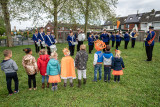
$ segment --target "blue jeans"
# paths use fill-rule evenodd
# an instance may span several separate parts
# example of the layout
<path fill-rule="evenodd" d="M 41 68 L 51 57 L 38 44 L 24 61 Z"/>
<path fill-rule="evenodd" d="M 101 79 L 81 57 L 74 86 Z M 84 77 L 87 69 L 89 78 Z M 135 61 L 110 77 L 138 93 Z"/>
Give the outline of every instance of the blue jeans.
<path fill-rule="evenodd" d="M 43 76 L 42 74 L 42 83 L 46 82 L 45 81 L 45 77 L 47 81 L 48 84 L 48 82 L 49 76 L 47 75 L 48 76 Z"/>
<path fill-rule="evenodd" d="M 101 80 L 102 76 L 102 70 L 101 72 L 102 66 L 102 64 L 96 64 L 94 68 L 94 81 L 97 81 L 97 71 L 99 71 L 99 80 Z"/>
<path fill-rule="evenodd" d="M 108 76 L 108 82 L 110 80 L 111 74 L 110 76 L 111 68 L 112 67 L 105 67 L 104 65 L 104 80 L 107 80 L 107 74 Z"/>

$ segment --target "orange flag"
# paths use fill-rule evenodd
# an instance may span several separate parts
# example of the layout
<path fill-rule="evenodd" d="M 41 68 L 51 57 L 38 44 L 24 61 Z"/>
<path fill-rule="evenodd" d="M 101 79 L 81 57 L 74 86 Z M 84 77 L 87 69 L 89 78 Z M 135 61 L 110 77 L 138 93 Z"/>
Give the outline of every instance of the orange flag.
<path fill-rule="evenodd" d="M 120 22 L 121 21 L 117 20 L 117 29 L 119 29 Z"/>

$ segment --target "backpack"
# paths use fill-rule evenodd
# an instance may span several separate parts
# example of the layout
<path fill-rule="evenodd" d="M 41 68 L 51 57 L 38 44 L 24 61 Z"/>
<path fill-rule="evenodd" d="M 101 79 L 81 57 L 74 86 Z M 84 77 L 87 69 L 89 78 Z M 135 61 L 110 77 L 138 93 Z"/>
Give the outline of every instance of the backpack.
<path fill-rule="evenodd" d="M 105 58 L 103 55 L 104 65 L 111 65 L 112 63 L 112 56 L 109 58 Z"/>

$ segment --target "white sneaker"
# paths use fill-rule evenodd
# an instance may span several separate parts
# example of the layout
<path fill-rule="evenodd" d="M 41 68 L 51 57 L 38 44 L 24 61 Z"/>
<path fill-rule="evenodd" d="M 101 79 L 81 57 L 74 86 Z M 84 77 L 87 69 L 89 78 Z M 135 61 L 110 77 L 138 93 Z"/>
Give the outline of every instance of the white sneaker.
<path fill-rule="evenodd" d="M 51 90 L 54 91 L 54 86 L 52 86 Z"/>

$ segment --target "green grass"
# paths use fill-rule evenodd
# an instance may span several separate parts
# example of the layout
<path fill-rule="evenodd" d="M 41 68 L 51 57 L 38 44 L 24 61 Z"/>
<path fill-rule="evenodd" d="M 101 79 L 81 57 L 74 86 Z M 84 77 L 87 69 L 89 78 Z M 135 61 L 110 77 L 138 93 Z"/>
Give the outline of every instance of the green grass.
<path fill-rule="evenodd" d="M 120 49 L 122 52 L 121 56 L 122 56 L 126 67 L 124 70 L 124 75 L 121 76 L 121 83 L 113 83 L 113 74 L 110 83 L 106 83 L 102 80 L 95 83 L 92 82 L 94 73 L 93 62 L 93 54 L 89 55 L 89 59 L 87 67 L 87 84 L 82 86 L 81 88 L 77 88 L 77 80 L 74 80 L 74 87 L 70 89 L 69 83 L 65 89 L 63 86 L 63 81 L 58 85 L 59 89 L 53 93 L 50 88 L 48 89 L 41 89 L 41 75 L 39 74 L 36 76 L 38 89 L 35 91 L 29 91 L 27 82 L 28 78 L 26 73 L 22 66 L 22 57 L 25 55 L 22 49 L 29 47 L 33 49 L 33 55 L 38 59 L 38 54 L 35 53 L 34 46 L 19 46 L 11 48 L 1 47 L 0 50 L 0 61 L 3 57 L 2 51 L 5 49 L 11 49 L 13 52 L 13 60 L 15 60 L 19 68 L 18 72 L 19 84 L 19 88 L 20 92 L 17 94 L 12 96 L 8 96 L 8 92 L 6 86 L 5 74 L 1 70 L 0 75 L 0 106 L 3 107 L 11 106 L 16 107 L 16 106 L 20 107 L 24 106 L 29 107 L 40 106 L 38 107 L 59 106 L 117 106 L 121 107 L 128 106 L 160 106 L 160 69 L 159 71 L 160 65 L 160 57 L 159 50 L 160 44 L 156 43 L 154 48 L 153 55 L 153 62 L 145 62 L 146 58 L 145 48 L 143 48 L 143 42 L 136 42 L 135 48 L 130 48 L 131 44 L 129 43 L 127 50 L 124 50 L 124 42 L 122 42 Z M 58 50 L 58 58 L 60 61 L 63 56 L 62 48 L 69 46 L 66 44 L 57 44 Z M 114 48 L 110 51 L 114 54 Z M 94 50 L 92 53 L 96 52 Z M 102 77 L 104 73 L 103 71 Z M 84 43 L 87 44 L 87 42 Z M 13 87 L 13 81 L 12 84 Z"/>

